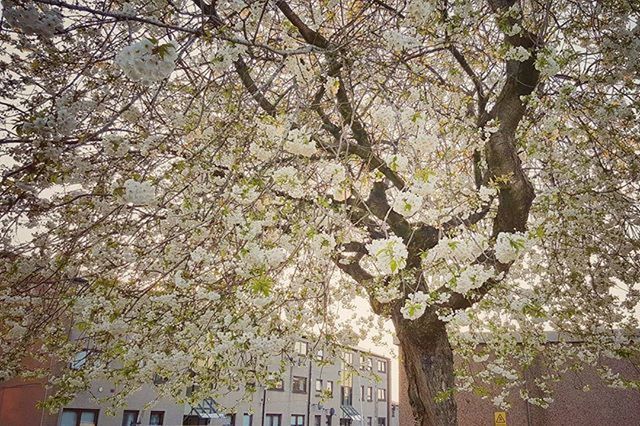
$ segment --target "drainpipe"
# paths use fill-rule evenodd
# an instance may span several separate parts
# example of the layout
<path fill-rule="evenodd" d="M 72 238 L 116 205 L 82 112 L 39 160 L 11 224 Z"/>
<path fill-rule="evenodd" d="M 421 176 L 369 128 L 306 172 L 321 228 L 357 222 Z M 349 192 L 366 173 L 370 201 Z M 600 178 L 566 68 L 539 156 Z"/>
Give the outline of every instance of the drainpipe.
<path fill-rule="evenodd" d="M 311 394 L 312 384 L 312 369 L 313 357 L 310 357 L 309 362 L 308 375 L 307 398 L 307 404 L 306 421 L 306 425 L 309 426 L 311 425 L 310 420 Z"/>
<path fill-rule="evenodd" d="M 266 398 L 267 392 L 266 385 L 263 390 L 262 405 L 261 425 L 261 426 L 265 426 L 266 406 Z"/>

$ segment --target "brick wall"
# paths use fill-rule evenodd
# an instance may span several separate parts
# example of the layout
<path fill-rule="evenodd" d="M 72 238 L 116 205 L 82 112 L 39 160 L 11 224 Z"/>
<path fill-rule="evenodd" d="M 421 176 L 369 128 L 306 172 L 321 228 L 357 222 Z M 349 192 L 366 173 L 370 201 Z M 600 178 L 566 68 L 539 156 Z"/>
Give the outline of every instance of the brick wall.
<path fill-rule="evenodd" d="M 512 426 L 545 426 L 549 425 L 576 426 L 589 426 L 612 425 L 629 426 L 640 425 L 640 391 L 634 390 L 610 388 L 603 384 L 593 369 L 587 369 L 579 373 L 571 372 L 563 375 L 561 381 L 554 385 L 554 401 L 546 410 L 526 403 L 516 395 L 510 399 L 511 409 L 507 411 L 507 425 Z M 471 393 L 464 392 L 456 395 L 459 426 L 493 426 L 495 408 L 489 399 L 484 400 Z M 400 426 L 415 426 L 407 394 L 407 382 L 402 363 L 402 354 L 400 354 L 399 390 L 400 418 Z M 605 362 L 615 372 L 619 372 L 622 377 L 640 380 L 640 371 L 631 361 L 610 359 Z M 538 364 L 529 369 L 526 377 L 528 383 L 533 383 L 533 378 L 541 372 L 542 366 Z M 586 384 L 592 389 L 587 392 L 582 391 Z"/>

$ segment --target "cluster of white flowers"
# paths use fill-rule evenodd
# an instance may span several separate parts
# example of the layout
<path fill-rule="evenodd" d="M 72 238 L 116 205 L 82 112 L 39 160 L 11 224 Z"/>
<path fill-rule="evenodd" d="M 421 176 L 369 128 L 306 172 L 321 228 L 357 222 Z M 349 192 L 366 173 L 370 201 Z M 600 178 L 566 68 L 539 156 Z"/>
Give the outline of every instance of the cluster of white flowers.
<path fill-rule="evenodd" d="M 417 25 L 421 24 L 429 19 L 436 8 L 433 0 L 411 0 L 408 5 L 407 10 L 407 16 L 413 23 Z"/>
<path fill-rule="evenodd" d="M 507 264 L 515 261 L 522 252 L 527 246 L 529 241 L 526 235 L 520 232 L 510 233 L 506 233 L 502 232 L 497 235 L 495 247 L 495 254 L 496 258 L 500 263 Z"/>
<path fill-rule="evenodd" d="M 495 188 L 484 186 L 482 186 L 479 191 L 478 195 L 481 201 L 485 202 L 485 203 L 490 201 L 493 196 L 494 198 L 497 194 L 497 190 Z"/>
<path fill-rule="evenodd" d="M 375 289 L 375 298 L 378 302 L 383 303 L 388 303 L 400 298 L 402 295 L 400 291 L 397 286 L 391 285 L 382 287 Z"/>
<path fill-rule="evenodd" d="M 125 201 L 137 205 L 147 205 L 152 203 L 155 198 L 155 190 L 152 184 L 148 181 L 138 182 L 132 179 L 128 179 L 124 184 L 125 193 L 124 196 Z"/>
<path fill-rule="evenodd" d="M 389 31 L 384 34 L 383 38 L 386 42 L 386 46 L 391 50 L 396 51 L 400 51 L 415 48 L 420 46 L 419 40 L 414 36 L 409 35 L 396 31 Z"/>
<path fill-rule="evenodd" d="M 486 281 L 494 276 L 493 272 L 489 269 L 481 265 L 476 264 L 468 266 L 465 270 L 463 270 L 456 281 L 454 290 L 459 293 L 466 294 L 469 290 L 481 287 Z"/>
<path fill-rule="evenodd" d="M 406 217 L 412 216 L 419 211 L 423 204 L 423 197 L 407 190 L 398 194 L 394 200 L 392 205 L 392 209 L 398 213 Z"/>
<path fill-rule="evenodd" d="M 560 72 L 560 66 L 556 59 L 557 53 L 551 49 L 547 48 L 548 49 L 544 49 L 537 53 L 535 67 L 540 72 L 542 77 L 547 77 L 552 76 Z"/>
<path fill-rule="evenodd" d="M 213 68 L 218 71 L 225 71 L 237 60 L 246 52 L 246 47 L 242 45 L 230 43 L 226 43 L 223 45 L 218 47 L 217 51 L 210 59 Z"/>
<path fill-rule="evenodd" d="M 299 129 L 293 129 L 289 131 L 284 144 L 284 149 L 290 153 L 306 157 L 310 157 L 317 152 L 315 141 L 311 137 L 309 133 L 303 128 Z"/>
<path fill-rule="evenodd" d="M 320 161 L 318 164 L 318 176 L 322 184 L 329 186 L 329 193 L 337 200 L 347 199 L 350 194 L 348 186 L 346 183 L 346 170 L 344 166 L 338 163 L 331 161 Z"/>
<path fill-rule="evenodd" d="M 389 275 L 397 272 L 405 267 L 408 254 L 407 248 L 401 238 L 396 236 L 392 236 L 385 239 L 377 239 L 366 245 L 367 250 L 372 257 L 377 270 L 384 275 Z"/>
<path fill-rule="evenodd" d="M 159 45 L 157 41 L 145 38 L 140 41 L 124 48 L 116 55 L 115 62 L 124 72 L 129 79 L 140 82 L 144 84 L 150 84 L 165 79 L 172 73 L 175 68 L 175 61 L 177 57 L 176 47 L 172 42 Z"/>
<path fill-rule="evenodd" d="M 424 313 L 427 307 L 430 303 L 430 299 L 429 295 L 421 291 L 419 291 L 408 295 L 404 305 L 401 309 L 401 313 L 405 319 L 415 320 L 421 317 Z"/>
<path fill-rule="evenodd" d="M 459 236 L 457 238 L 443 237 L 438 241 L 438 244 L 428 251 L 423 261 L 424 265 L 428 265 L 436 262 L 442 260 L 456 264 L 463 264 L 471 262 L 485 250 L 488 246 L 488 241 L 483 235 L 476 233 L 470 232 Z"/>
<path fill-rule="evenodd" d="M 303 196 L 304 192 L 302 185 L 295 168 L 290 166 L 285 166 L 273 172 L 272 176 L 274 180 L 275 188 L 282 191 L 295 198 L 300 198 Z"/>
<path fill-rule="evenodd" d="M 245 269 L 252 269 L 265 267 L 268 268 L 273 268 L 282 264 L 287 259 L 287 253 L 283 248 L 278 247 L 267 249 L 261 247 L 256 244 L 251 244 L 242 258 L 246 268 L 241 271 L 237 271 L 242 275 L 246 275 L 248 271 Z"/>
<path fill-rule="evenodd" d="M 409 163 L 407 158 L 401 154 L 395 153 L 397 154 L 390 154 L 385 156 L 384 159 L 387 165 L 392 171 L 397 172 L 406 172 L 408 169 Z"/>
<path fill-rule="evenodd" d="M 95 106 L 93 102 L 89 101 L 72 101 L 71 96 L 66 94 L 55 100 L 54 112 L 41 115 L 23 123 L 22 124 L 22 133 L 30 133 L 45 137 L 48 137 L 56 133 L 63 135 L 70 135 L 77 127 L 77 121 L 76 117 L 80 110 L 90 110 Z"/>
<path fill-rule="evenodd" d="M 505 60 L 513 60 L 523 62 L 527 60 L 531 57 L 531 53 L 525 48 L 521 46 L 511 46 L 505 54 Z"/>
<path fill-rule="evenodd" d="M 127 154 L 129 150 L 129 144 L 123 137 L 116 135 L 111 134 L 109 135 L 105 135 L 102 140 L 102 145 L 106 154 L 113 157 L 121 157 Z"/>
<path fill-rule="evenodd" d="M 522 31 L 522 27 L 517 23 L 515 23 L 512 27 L 505 31 L 505 34 L 509 36 L 513 36 L 520 33 Z"/>
<path fill-rule="evenodd" d="M 332 235 L 324 233 L 320 233 L 313 236 L 309 241 L 309 245 L 311 252 L 317 255 L 326 256 L 330 255 L 336 244 L 335 238 Z"/>
<path fill-rule="evenodd" d="M 410 191 L 422 197 L 427 197 L 433 194 L 438 180 L 434 173 L 427 170 L 422 170 L 416 173 L 411 184 Z"/>
<path fill-rule="evenodd" d="M 2 0 L 3 14 L 6 21 L 10 26 L 20 30 L 26 34 L 31 35 L 39 35 L 49 37 L 53 36 L 55 33 L 63 30 L 62 15 L 58 11 L 49 9 L 44 7 L 40 8 L 30 2 L 25 2 L 19 3 L 12 0 Z"/>

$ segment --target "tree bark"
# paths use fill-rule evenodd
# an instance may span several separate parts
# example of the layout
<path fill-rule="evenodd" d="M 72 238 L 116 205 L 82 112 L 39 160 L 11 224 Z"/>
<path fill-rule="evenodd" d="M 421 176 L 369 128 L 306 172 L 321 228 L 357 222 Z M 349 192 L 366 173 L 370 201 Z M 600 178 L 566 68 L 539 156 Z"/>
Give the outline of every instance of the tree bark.
<path fill-rule="evenodd" d="M 453 354 L 444 323 L 437 319 L 432 312 L 427 312 L 420 318 L 414 321 L 404 319 L 397 310 L 393 315 L 393 319 L 402 357 L 402 367 L 406 373 L 408 388 L 408 394 L 416 424 L 420 426 L 444 426 L 457 425 L 457 406 L 453 397 L 454 377 Z"/>

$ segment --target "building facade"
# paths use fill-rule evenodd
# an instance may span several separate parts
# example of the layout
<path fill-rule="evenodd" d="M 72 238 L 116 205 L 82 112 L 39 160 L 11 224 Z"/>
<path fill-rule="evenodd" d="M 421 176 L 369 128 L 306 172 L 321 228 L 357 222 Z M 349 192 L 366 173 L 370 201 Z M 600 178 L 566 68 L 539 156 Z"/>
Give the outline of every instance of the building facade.
<path fill-rule="evenodd" d="M 218 400 L 208 399 L 194 405 L 179 403 L 169 398 L 161 398 L 157 395 L 153 384 L 146 385 L 128 397 L 125 405 L 111 416 L 106 408 L 99 405 L 94 397 L 105 397 L 117 390 L 109 383 L 97 381 L 86 391 L 79 394 L 57 415 L 50 415 L 34 406 L 40 394 L 33 389 L 42 389 L 42 385 L 33 384 L 29 399 L 0 382 L 0 426 L 118 426 L 151 425 L 175 426 L 182 425 L 255 426 L 391 426 L 397 418 L 392 412 L 390 399 L 391 391 L 390 359 L 364 350 L 344 347 L 338 360 L 327 360 L 321 350 L 311 355 L 309 343 L 300 341 L 295 344 L 294 355 L 287 358 L 287 370 L 278 385 L 270 389 L 258 388 L 248 401 L 243 401 L 241 392 L 230 392 Z M 16 401 L 20 401 L 20 413 L 15 413 Z"/>

